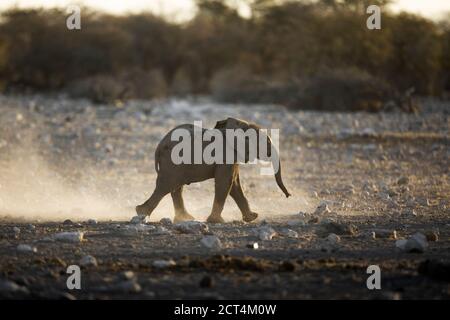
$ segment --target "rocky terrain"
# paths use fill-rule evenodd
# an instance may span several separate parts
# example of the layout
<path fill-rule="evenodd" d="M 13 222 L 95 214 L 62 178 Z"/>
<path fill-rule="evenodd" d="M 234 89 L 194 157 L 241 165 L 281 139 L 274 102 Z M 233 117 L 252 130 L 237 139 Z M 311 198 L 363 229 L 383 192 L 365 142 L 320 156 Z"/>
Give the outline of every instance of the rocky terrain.
<path fill-rule="evenodd" d="M 275 106 L 221 105 L 205 99 L 119 102 L 114 105 L 95 105 L 85 100 L 72 100 L 61 97 L 26 96 L 22 97 L 0 96 L 0 298 L 63 299 L 205 299 L 448 299 L 450 295 L 450 178 L 450 106 L 448 102 L 424 100 L 419 114 L 393 113 L 340 113 L 294 112 Z M 229 198 L 223 215 L 227 223 L 215 225 L 203 223 L 208 215 L 213 200 L 213 183 L 209 181 L 188 186 L 184 194 L 187 208 L 199 221 L 172 225 L 173 211 L 170 197 L 166 197 L 145 224 L 131 224 L 135 205 L 142 203 L 152 192 L 155 181 L 153 153 L 160 138 L 175 125 L 201 120 L 207 128 L 230 115 L 256 122 L 264 128 L 280 128 L 280 148 L 283 164 L 283 178 L 293 197 L 286 199 L 272 177 L 259 174 L 260 165 L 243 165 L 241 179 L 253 210 L 260 214 L 259 219 L 249 224 L 242 223 L 237 206 Z M 366 285 L 368 265 L 379 265 L 381 272 L 381 290 L 369 290 Z M 69 265 L 81 266 L 81 290 L 69 290 L 66 284 Z"/>

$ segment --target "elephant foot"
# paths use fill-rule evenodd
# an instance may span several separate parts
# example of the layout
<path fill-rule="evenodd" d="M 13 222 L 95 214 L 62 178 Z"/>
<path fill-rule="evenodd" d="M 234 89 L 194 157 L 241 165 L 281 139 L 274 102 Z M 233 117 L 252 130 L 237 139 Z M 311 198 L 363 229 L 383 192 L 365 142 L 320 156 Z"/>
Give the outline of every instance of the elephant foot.
<path fill-rule="evenodd" d="M 143 205 L 137 205 L 135 209 L 138 216 L 142 216 L 145 217 L 147 215 L 146 212 L 147 211 Z"/>
<path fill-rule="evenodd" d="M 258 214 L 254 212 L 250 212 L 244 215 L 243 216 L 243 221 L 246 222 L 250 222 L 254 220 L 258 217 Z"/>
<path fill-rule="evenodd" d="M 196 219 L 191 215 L 189 213 L 185 212 L 186 213 L 181 213 L 175 214 L 174 221 L 172 222 L 177 223 L 185 221 L 192 221 Z"/>
<path fill-rule="evenodd" d="M 207 218 L 206 222 L 209 223 L 225 223 L 224 219 L 219 215 L 211 215 Z"/>

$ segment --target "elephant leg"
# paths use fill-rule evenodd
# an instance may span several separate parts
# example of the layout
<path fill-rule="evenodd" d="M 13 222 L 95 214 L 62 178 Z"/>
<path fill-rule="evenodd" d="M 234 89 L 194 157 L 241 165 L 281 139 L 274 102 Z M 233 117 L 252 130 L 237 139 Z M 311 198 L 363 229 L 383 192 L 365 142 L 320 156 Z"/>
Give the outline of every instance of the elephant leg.
<path fill-rule="evenodd" d="M 175 211 L 174 223 L 185 221 L 195 220 L 195 218 L 187 212 L 186 207 L 185 209 L 184 201 L 182 196 L 183 186 L 182 186 L 171 192 L 171 194 Z"/>
<path fill-rule="evenodd" d="M 230 192 L 232 184 L 234 179 L 235 165 L 219 165 L 216 167 L 215 178 L 215 195 L 212 210 L 210 215 L 207 219 L 207 222 L 212 223 L 225 223 L 221 216 L 224 206 L 226 198 Z"/>
<path fill-rule="evenodd" d="M 171 192 L 171 189 L 165 186 L 161 183 L 161 179 L 158 177 L 155 189 L 150 198 L 142 204 L 136 207 L 136 211 L 137 215 L 145 217 L 146 216 L 150 216 L 150 215 L 157 206 L 164 196 Z"/>
<path fill-rule="evenodd" d="M 230 195 L 234 200 L 238 206 L 242 214 L 244 222 L 250 222 L 254 220 L 258 217 L 258 214 L 252 211 L 251 210 L 247 199 L 242 189 L 242 187 L 240 183 L 239 174 L 234 181 L 232 186 L 231 188 Z"/>

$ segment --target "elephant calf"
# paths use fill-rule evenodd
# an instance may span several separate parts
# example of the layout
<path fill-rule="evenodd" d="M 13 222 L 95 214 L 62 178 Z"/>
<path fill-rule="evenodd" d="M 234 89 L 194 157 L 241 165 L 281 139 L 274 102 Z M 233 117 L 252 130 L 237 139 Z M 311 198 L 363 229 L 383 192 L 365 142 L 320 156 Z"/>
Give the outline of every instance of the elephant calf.
<path fill-rule="evenodd" d="M 237 204 L 242 214 L 244 221 L 249 222 L 255 220 L 258 215 L 251 210 L 247 199 L 243 192 L 239 176 L 238 152 L 234 147 L 230 148 L 229 142 L 226 138 L 226 131 L 240 129 L 244 132 L 252 128 L 257 134 L 259 141 L 266 141 L 267 156 L 272 160 L 273 167 L 277 167 L 275 174 L 277 184 L 287 197 L 291 196 L 283 184 L 281 176 L 281 165 L 278 155 L 278 151 L 272 147 L 271 138 L 263 133 L 257 125 L 239 119 L 229 118 L 218 122 L 213 130 L 204 129 L 190 124 L 181 125 L 173 129 L 161 140 L 155 152 L 155 168 L 158 173 L 155 190 L 149 199 L 136 207 L 136 212 L 141 218 L 150 215 L 164 196 L 170 193 L 173 200 L 175 212 L 174 222 L 186 221 L 195 219 L 186 210 L 182 195 L 183 186 L 194 182 L 198 182 L 213 178 L 215 179 L 215 195 L 212 210 L 206 222 L 215 223 L 225 222 L 221 216 L 226 198 L 230 194 Z M 193 139 L 187 142 L 195 149 L 195 132 L 201 132 L 202 136 L 208 131 L 212 131 L 217 134 L 222 134 L 225 140 L 223 151 L 215 155 L 223 158 L 224 161 L 219 161 L 212 163 L 203 159 L 199 162 L 191 155 L 193 161 L 174 163 L 172 152 L 179 142 L 173 140 L 172 134 L 176 130 L 186 130 Z M 253 161 L 259 157 L 260 143 L 258 143 L 256 155 L 249 155 L 249 141 L 245 139 L 246 148 L 241 162 Z M 209 141 L 201 141 L 200 147 L 204 150 L 214 139 Z M 234 161 L 225 161 L 227 150 L 232 153 Z"/>

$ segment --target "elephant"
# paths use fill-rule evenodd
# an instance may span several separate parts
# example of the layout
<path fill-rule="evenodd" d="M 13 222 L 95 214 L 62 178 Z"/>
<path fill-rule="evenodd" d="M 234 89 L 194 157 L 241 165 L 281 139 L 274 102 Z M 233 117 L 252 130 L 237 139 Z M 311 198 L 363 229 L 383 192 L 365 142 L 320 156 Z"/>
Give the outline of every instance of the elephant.
<path fill-rule="evenodd" d="M 196 129 L 201 130 L 202 136 L 209 130 L 190 124 L 184 124 L 176 127 L 166 134 L 157 146 L 155 153 L 155 169 L 157 173 L 156 186 L 150 198 L 141 205 L 136 206 L 136 214 L 142 219 L 151 214 L 163 197 L 170 193 L 172 198 L 175 211 L 174 223 L 196 219 L 186 210 L 182 194 L 184 185 L 215 178 L 215 191 L 214 200 L 211 212 L 207 219 L 207 223 L 223 223 L 224 221 L 221 216 L 227 196 L 231 196 L 238 206 L 242 214 L 243 221 L 250 222 L 257 218 L 258 214 L 250 209 L 248 200 L 244 194 L 240 180 L 239 169 L 239 162 L 235 160 L 238 152 L 232 148 L 234 162 L 206 163 L 203 159 L 200 163 L 192 162 L 175 164 L 172 157 L 172 152 L 178 141 L 173 141 L 172 134 L 176 129 L 183 129 L 190 133 L 190 137 L 194 137 Z M 244 133 L 249 129 L 254 129 L 258 135 L 263 134 L 258 125 L 237 118 L 227 118 L 216 123 L 214 130 L 225 136 L 226 129 L 242 129 Z M 277 165 L 278 169 L 274 174 L 278 186 L 284 193 L 287 198 L 291 195 L 284 186 L 281 175 L 281 163 L 276 148 L 272 148 L 272 139 L 266 134 L 260 141 L 267 141 L 267 155 L 271 156 L 276 151 L 272 164 Z M 248 142 L 246 138 L 246 151 L 243 162 L 255 161 L 255 156 L 250 156 L 248 152 Z M 202 150 L 212 142 L 202 141 Z M 226 156 L 226 147 L 224 147 L 222 157 Z M 193 139 L 189 142 L 194 147 Z M 259 143 L 258 150 L 257 155 L 259 155 Z"/>

